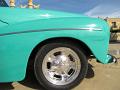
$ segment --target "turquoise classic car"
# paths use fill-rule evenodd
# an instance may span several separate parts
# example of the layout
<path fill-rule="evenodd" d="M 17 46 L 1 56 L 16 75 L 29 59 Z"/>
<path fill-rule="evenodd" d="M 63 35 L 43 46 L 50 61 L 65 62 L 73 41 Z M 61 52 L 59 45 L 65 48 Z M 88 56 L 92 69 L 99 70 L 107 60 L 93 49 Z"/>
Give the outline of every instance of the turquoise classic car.
<path fill-rule="evenodd" d="M 49 90 L 64 90 L 72 88 L 79 84 L 83 79 L 85 76 L 87 72 L 88 66 L 88 57 L 93 56 L 100 62 L 104 64 L 106 64 L 110 62 L 111 58 L 108 54 L 108 49 L 110 33 L 110 29 L 107 23 L 103 20 L 96 18 L 92 18 L 82 15 L 75 14 L 63 12 L 54 11 L 46 10 L 37 10 L 27 9 L 13 8 L 9 8 L 1 7 L 0 10 L 0 82 L 9 82 L 20 81 L 24 79 L 26 75 L 26 70 L 31 67 L 39 83 Z"/>

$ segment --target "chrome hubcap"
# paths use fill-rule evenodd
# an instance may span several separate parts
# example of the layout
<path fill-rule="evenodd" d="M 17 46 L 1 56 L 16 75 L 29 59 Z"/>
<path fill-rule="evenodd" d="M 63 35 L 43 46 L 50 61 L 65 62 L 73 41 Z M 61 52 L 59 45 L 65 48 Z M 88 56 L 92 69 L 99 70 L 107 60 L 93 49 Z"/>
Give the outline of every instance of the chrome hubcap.
<path fill-rule="evenodd" d="M 80 60 L 79 56 L 76 53 L 76 52 L 69 48 L 65 47 L 58 47 L 60 48 L 56 48 L 52 50 L 49 52 L 48 53 L 45 57 L 43 61 L 42 68 L 43 73 L 46 78 L 49 82 L 54 84 L 57 85 L 65 85 L 70 83 L 74 81 L 78 76 L 80 72 L 81 67 Z"/>

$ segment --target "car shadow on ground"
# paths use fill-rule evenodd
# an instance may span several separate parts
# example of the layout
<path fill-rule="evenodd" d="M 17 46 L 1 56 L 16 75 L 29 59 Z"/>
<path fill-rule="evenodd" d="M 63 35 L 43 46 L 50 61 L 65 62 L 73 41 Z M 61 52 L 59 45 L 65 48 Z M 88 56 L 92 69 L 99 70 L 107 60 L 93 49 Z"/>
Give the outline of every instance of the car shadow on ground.
<path fill-rule="evenodd" d="M 94 72 L 92 68 L 94 67 L 90 64 L 88 64 L 88 69 L 87 74 L 85 78 L 89 79 L 94 77 L 95 73 L 94 75 Z"/>
<path fill-rule="evenodd" d="M 27 87 L 37 90 L 45 90 L 41 85 L 40 86 L 36 79 L 34 73 L 32 73 L 28 72 L 26 77 L 23 81 L 19 82 L 21 84 Z M 31 70 L 31 72 L 32 72 L 32 71 Z"/>
<path fill-rule="evenodd" d="M 34 90 L 46 90 L 41 86 L 39 85 L 33 73 L 30 73 L 30 70 L 27 74 L 27 76 L 23 81 L 19 82 L 21 84 L 26 87 L 30 88 Z M 11 84 L 13 83 L 7 83 L 5 84 L 0 84 L 0 90 L 13 90 L 15 87 Z M 92 68 L 94 67 L 90 64 L 88 66 L 88 71 L 86 77 L 88 79 L 95 77 L 94 76 L 94 72 Z"/>
<path fill-rule="evenodd" d="M 0 90 L 13 90 L 14 88 L 12 84 L 13 83 L 0 83 Z"/>

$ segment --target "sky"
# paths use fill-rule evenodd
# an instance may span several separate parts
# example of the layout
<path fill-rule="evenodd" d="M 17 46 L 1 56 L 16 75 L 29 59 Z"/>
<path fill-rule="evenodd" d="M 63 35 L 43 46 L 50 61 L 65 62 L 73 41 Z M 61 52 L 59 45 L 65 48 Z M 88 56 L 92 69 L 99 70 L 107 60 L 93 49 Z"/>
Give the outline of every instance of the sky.
<path fill-rule="evenodd" d="M 34 2 L 34 4 L 40 4 L 40 9 L 55 10 L 63 11 L 68 12 L 74 13 L 83 14 L 94 17 L 120 17 L 120 0 L 33 0 Z M 16 1 L 17 7 L 21 2 L 23 5 L 27 4 L 27 0 L 16 0 L 17 2 Z M 7 3 L 9 3 L 9 0 L 6 0 Z"/>

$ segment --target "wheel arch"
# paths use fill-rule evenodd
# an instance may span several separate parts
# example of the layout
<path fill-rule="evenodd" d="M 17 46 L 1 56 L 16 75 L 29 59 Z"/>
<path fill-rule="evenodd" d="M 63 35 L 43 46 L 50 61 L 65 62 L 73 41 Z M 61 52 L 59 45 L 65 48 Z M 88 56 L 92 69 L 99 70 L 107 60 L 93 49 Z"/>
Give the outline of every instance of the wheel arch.
<path fill-rule="evenodd" d="M 34 64 L 35 56 L 40 48 L 44 45 L 52 42 L 61 41 L 71 42 L 78 46 L 78 47 L 82 47 L 82 49 L 86 56 L 87 55 L 88 56 L 93 55 L 91 50 L 90 49 L 85 43 L 77 39 L 69 37 L 59 37 L 61 38 L 58 37 L 56 38 L 50 38 L 45 40 L 41 42 L 36 46 L 34 48 L 31 53 L 29 58 L 28 63 L 27 69 L 29 69 L 31 66 L 33 69 Z M 87 52 L 86 53 L 86 51 L 87 51 Z"/>

